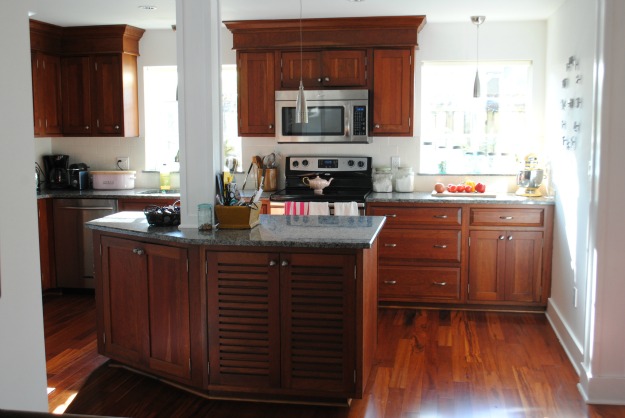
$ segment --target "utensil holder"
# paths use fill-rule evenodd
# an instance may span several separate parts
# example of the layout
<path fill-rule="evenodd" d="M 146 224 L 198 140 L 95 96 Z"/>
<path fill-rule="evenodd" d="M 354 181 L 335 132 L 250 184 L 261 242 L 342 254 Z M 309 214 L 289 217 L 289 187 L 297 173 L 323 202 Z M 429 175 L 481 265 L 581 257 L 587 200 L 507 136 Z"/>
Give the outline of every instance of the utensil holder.
<path fill-rule="evenodd" d="M 277 190 L 277 186 L 278 168 L 269 168 L 264 170 L 265 172 L 265 176 L 263 184 L 263 191 L 271 192 Z M 257 169 L 257 189 L 260 185 L 260 183 L 263 173 L 263 169 Z"/>
<path fill-rule="evenodd" d="M 248 206 L 232 206 L 216 205 L 215 209 L 218 225 L 218 229 L 251 229 L 260 223 L 259 218 L 260 212 L 260 208 L 255 208 Z"/>

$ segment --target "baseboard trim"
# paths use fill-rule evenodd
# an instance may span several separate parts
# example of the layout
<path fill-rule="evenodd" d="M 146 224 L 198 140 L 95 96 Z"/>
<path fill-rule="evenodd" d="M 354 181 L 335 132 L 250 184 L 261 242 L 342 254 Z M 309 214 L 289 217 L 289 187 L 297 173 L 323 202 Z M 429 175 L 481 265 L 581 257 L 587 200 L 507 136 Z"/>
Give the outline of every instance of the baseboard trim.
<path fill-rule="evenodd" d="M 571 330 L 561 313 L 561 312 L 551 297 L 548 301 L 546 316 L 551 326 L 559 340 L 565 352 L 577 374 L 581 376 L 582 372 L 583 352 L 583 346 L 575 339 Z"/>

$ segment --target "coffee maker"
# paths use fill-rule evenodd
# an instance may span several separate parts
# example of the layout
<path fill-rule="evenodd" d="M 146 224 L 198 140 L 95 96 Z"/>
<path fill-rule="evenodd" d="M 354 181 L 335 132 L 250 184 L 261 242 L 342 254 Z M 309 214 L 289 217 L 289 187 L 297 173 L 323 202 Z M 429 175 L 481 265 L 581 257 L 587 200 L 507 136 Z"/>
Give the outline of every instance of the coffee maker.
<path fill-rule="evenodd" d="M 68 166 L 69 168 L 69 155 L 47 155 L 43 156 L 46 184 L 47 188 L 52 189 L 62 189 L 70 187 Z"/>

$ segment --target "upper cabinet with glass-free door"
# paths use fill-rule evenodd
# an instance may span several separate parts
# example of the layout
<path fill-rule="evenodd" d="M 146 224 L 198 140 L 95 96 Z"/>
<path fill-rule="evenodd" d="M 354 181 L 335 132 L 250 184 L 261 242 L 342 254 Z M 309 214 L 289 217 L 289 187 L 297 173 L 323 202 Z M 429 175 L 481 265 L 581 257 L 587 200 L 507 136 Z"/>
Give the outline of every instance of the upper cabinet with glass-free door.
<path fill-rule="evenodd" d="M 275 89 L 297 89 L 301 78 L 305 89 L 368 88 L 370 93 L 370 115 L 377 115 L 377 124 L 372 117 L 372 124 L 369 128 L 370 135 L 395 136 L 411 136 L 413 113 L 412 99 L 414 82 L 413 58 L 417 43 L 417 36 L 425 23 L 425 16 L 395 16 L 389 17 L 334 18 L 328 19 L 231 21 L 223 22 L 233 34 L 233 49 L 237 50 L 238 56 L 254 57 L 246 54 L 273 54 L 275 61 L 273 66 L 262 60 L 238 60 L 238 82 L 239 136 L 275 136 L 271 109 L 275 111 L 273 91 L 269 91 L 270 81 L 260 86 L 255 82 L 252 69 L 260 64 L 262 79 L 268 79 L 273 72 Z M 394 59 L 399 52 L 399 63 Z M 381 63 L 375 63 L 377 55 Z"/>

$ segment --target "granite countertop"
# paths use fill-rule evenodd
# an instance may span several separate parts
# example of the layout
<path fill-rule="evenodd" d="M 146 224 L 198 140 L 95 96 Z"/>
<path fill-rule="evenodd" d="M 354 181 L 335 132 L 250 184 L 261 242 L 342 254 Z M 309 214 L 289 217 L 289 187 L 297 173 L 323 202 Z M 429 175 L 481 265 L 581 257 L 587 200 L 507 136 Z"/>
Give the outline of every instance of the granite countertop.
<path fill-rule="evenodd" d="M 556 203 L 554 197 L 528 197 L 518 196 L 513 193 L 508 193 L 496 194 L 494 197 L 491 195 L 487 197 L 476 194 L 469 195 L 461 193 L 450 195 L 445 194 L 445 197 L 437 196 L 433 196 L 431 192 L 424 192 L 402 193 L 398 192 L 386 193 L 379 193 L 373 192 L 367 198 L 367 203 L 379 202 L 396 203 L 443 203 L 447 204 L 451 203 L 472 204 L 499 204 L 522 205 L 552 205 Z"/>
<path fill-rule="evenodd" d="M 80 190 L 69 188 L 67 189 L 44 189 L 37 193 L 37 199 L 48 198 L 100 198 L 104 199 L 133 198 L 160 198 L 165 199 L 176 198 L 180 198 L 180 191 L 170 191 L 167 193 L 161 193 L 157 188 L 139 188 L 123 190 L 96 190 L 92 189 Z M 250 198 L 253 194 L 253 190 L 246 190 L 241 193 L 244 198 Z M 268 199 L 272 192 L 263 192 L 260 197 Z"/>
<path fill-rule="evenodd" d="M 194 228 L 162 227 L 150 226 L 142 212 L 128 211 L 114 214 L 85 223 L 88 228 L 103 231 L 173 242 L 179 242 L 198 245 L 257 247 L 334 248 L 371 248 L 385 221 L 385 217 L 373 216 L 280 216 L 260 215 L 260 224 L 251 229 L 241 230 L 226 230 L 200 231 Z"/>

